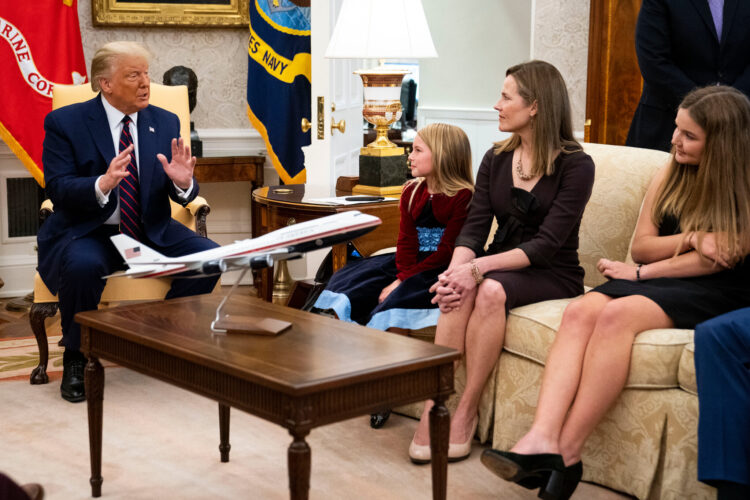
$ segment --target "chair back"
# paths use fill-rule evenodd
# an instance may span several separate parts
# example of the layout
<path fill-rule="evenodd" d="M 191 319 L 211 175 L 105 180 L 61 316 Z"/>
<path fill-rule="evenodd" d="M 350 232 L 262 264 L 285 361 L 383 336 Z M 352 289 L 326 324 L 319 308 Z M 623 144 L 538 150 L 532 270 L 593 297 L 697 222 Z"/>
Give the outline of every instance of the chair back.
<path fill-rule="evenodd" d="M 180 134 L 186 144 L 190 145 L 190 112 L 187 85 L 172 86 L 150 83 L 150 104 L 160 107 L 176 114 L 180 121 Z M 89 83 L 78 85 L 66 85 L 56 84 L 53 89 L 52 98 L 52 109 L 56 109 L 67 105 L 86 101 L 96 97 L 97 93 L 92 90 Z"/>

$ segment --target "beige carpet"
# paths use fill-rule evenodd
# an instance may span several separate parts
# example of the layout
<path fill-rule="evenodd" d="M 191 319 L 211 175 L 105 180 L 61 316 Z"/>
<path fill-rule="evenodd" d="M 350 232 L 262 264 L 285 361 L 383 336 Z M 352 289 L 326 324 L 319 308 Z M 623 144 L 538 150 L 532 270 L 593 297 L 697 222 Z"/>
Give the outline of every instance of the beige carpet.
<path fill-rule="evenodd" d="M 103 499 L 288 499 L 286 451 L 292 439 L 284 429 L 239 411 L 232 411 L 230 463 L 220 464 L 218 448 L 218 412 L 216 403 L 123 368 L 113 367 L 105 370 L 103 470 Z M 88 439 L 86 404 L 70 404 L 59 398 L 59 382 L 33 387 L 25 380 L 0 380 L 0 469 L 18 482 L 41 482 L 50 500 L 90 499 Z M 415 420 L 394 415 L 383 430 L 369 429 L 368 417 L 362 417 L 316 429 L 307 437 L 312 450 L 311 499 L 431 499 L 430 467 L 412 465 L 407 458 L 407 447 L 416 425 Z M 452 499 L 533 499 L 536 494 L 496 478 L 481 465 L 479 458 L 482 447 L 476 444 L 470 460 L 449 465 L 448 497 Z M 614 500 L 626 497 L 593 485 L 581 484 L 574 499 Z"/>

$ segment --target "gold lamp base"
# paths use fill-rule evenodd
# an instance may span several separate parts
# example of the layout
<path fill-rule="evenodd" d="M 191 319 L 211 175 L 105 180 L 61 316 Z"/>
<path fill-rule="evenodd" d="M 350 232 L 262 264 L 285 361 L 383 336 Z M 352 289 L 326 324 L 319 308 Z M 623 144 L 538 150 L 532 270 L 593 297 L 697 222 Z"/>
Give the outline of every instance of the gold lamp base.
<path fill-rule="evenodd" d="M 406 158 L 404 148 L 398 146 L 388 139 L 388 132 L 390 125 L 401 118 L 402 110 L 400 99 L 402 79 L 409 72 L 401 69 L 390 69 L 382 66 L 374 69 L 355 71 L 362 79 L 364 90 L 363 118 L 375 126 L 376 139 L 366 146 L 360 149 L 360 183 L 352 191 L 357 194 L 380 195 L 400 195 L 402 186 L 406 179 Z"/>

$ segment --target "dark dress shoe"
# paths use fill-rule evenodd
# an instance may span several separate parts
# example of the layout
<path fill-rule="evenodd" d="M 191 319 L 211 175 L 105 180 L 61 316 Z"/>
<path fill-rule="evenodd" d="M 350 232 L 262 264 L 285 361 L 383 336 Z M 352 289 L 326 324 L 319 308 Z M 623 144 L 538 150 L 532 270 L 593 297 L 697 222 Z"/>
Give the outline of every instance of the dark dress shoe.
<path fill-rule="evenodd" d="M 545 487 L 553 472 L 562 472 L 565 468 L 561 455 L 557 454 L 539 454 L 525 455 L 491 449 L 482 452 L 481 462 L 491 471 L 503 479 L 514 482 L 529 489 Z"/>
<path fill-rule="evenodd" d="M 63 375 L 60 389 L 62 398 L 70 402 L 81 402 L 85 400 L 84 375 L 84 371 L 86 360 L 79 352 L 77 357 L 73 355 L 69 356 L 66 350 L 63 363 Z"/>
<path fill-rule="evenodd" d="M 383 427 L 388 420 L 391 414 L 391 409 L 380 412 L 374 413 L 370 415 L 370 424 L 371 428 L 376 429 Z"/>
<path fill-rule="evenodd" d="M 571 466 L 565 467 L 562 471 L 556 470 L 551 473 L 547 482 L 540 490 L 539 497 L 545 500 L 567 500 L 571 497 L 581 480 L 583 468 L 581 460 Z"/>

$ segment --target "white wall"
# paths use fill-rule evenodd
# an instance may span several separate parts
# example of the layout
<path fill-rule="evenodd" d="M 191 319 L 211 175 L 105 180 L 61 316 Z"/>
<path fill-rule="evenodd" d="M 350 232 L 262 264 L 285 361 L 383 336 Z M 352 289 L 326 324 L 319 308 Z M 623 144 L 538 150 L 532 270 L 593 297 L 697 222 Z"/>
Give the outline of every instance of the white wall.
<path fill-rule="evenodd" d="M 508 67 L 530 59 L 531 55 L 533 2 L 512 0 L 475 0 L 471 2 L 457 2 L 450 0 L 424 0 L 423 6 L 439 58 L 420 60 L 420 80 L 418 118 L 419 127 L 434 122 L 446 122 L 462 127 L 470 138 L 475 173 L 484 154 L 494 141 L 502 137 L 498 129 L 497 114 L 492 108 L 498 97 Z"/>

